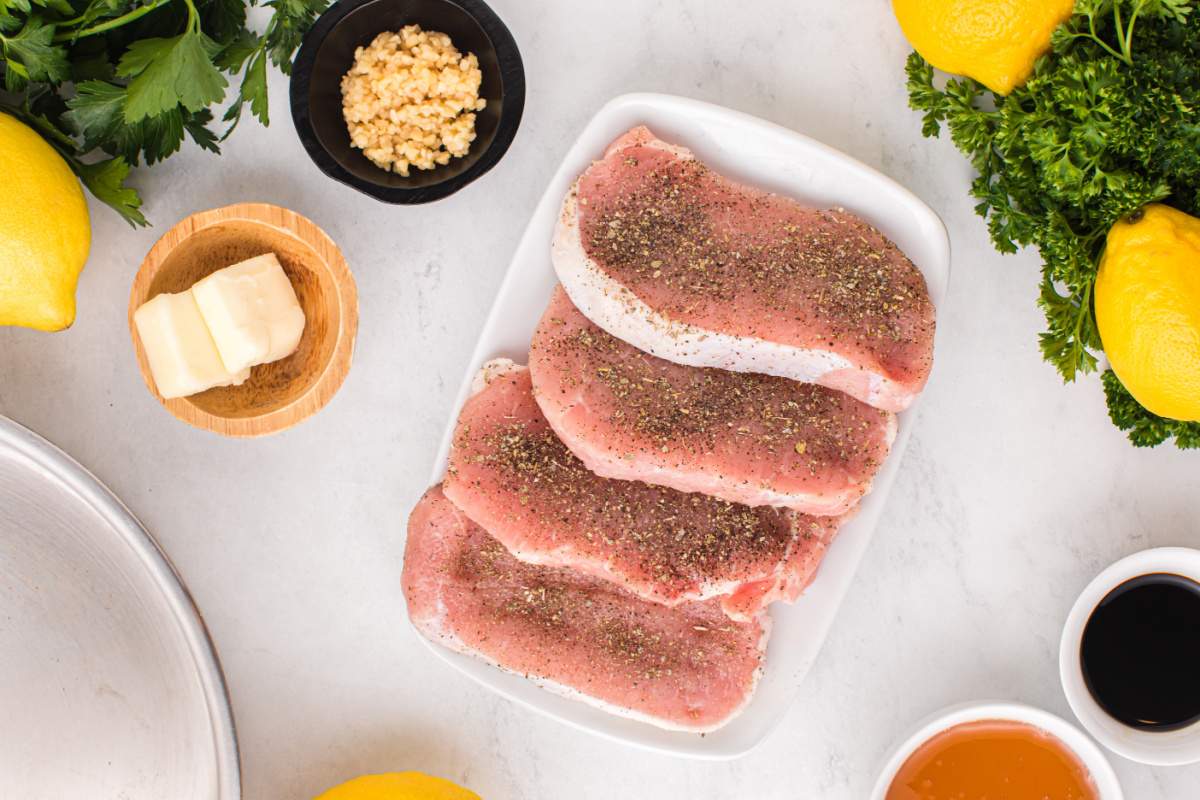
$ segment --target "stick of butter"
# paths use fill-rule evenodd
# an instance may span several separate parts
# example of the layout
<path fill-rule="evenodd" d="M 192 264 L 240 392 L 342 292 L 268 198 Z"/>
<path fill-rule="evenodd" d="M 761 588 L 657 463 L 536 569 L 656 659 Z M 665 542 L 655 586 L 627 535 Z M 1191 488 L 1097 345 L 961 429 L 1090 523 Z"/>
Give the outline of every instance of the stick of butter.
<path fill-rule="evenodd" d="M 274 253 L 268 253 L 217 271 L 196 283 L 191 290 L 223 363 L 230 372 L 236 373 L 254 366 L 279 360 L 296 351 L 305 325 L 305 317 L 291 284 Z"/>
<path fill-rule="evenodd" d="M 190 395 L 218 386 L 239 385 L 249 377 L 249 368 L 233 373 L 226 369 L 191 292 L 157 295 L 136 310 L 134 320 L 159 394 L 168 399 Z"/>

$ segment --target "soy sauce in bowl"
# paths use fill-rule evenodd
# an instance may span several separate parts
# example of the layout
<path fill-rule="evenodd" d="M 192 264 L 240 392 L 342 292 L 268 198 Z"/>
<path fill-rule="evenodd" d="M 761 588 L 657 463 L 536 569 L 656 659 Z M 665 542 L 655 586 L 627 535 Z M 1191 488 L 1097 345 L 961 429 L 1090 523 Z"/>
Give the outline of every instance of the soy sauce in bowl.
<path fill-rule="evenodd" d="M 1144 731 L 1177 731 L 1200 720 L 1200 583 L 1176 574 L 1156 573 L 1134 577 L 1111 590 L 1091 613 L 1083 632 L 1080 655 L 1083 678 L 1089 692 L 1104 711 L 1123 724 Z"/>

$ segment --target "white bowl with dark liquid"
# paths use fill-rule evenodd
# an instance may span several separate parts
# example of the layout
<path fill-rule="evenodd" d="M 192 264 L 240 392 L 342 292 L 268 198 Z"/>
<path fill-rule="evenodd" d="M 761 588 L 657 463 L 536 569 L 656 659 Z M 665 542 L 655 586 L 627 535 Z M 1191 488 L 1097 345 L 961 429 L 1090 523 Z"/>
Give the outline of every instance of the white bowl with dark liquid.
<path fill-rule="evenodd" d="M 1105 747 L 1126 758 L 1150 765 L 1169 766 L 1188 764 L 1200 761 L 1200 720 L 1172 729 L 1146 729 L 1124 723 L 1104 709 L 1088 687 L 1081 653 L 1085 629 L 1098 606 L 1117 588 L 1136 578 L 1157 574 L 1180 576 L 1200 584 L 1200 550 L 1175 547 L 1167 547 L 1141 551 L 1114 563 L 1098 575 L 1080 594 L 1066 621 L 1060 645 L 1060 675 L 1067 700 L 1082 726 Z"/>

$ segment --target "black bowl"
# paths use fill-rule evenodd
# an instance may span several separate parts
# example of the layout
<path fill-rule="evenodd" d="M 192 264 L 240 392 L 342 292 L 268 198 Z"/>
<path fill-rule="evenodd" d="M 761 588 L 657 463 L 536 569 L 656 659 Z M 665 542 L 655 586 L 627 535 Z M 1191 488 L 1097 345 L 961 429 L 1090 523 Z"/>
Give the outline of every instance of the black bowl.
<path fill-rule="evenodd" d="M 499 17 L 481 0 L 340 0 L 319 17 L 305 38 L 293 65 L 290 92 L 292 118 L 302 143 L 312 160 L 326 175 L 385 202 L 401 204 L 429 203 L 446 197 L 487 172 L 500 160 L 513 140 L 522 117 L 525 95 L 523 63 L 515 41 Z M 461 52 L 476 54 L 482 73 L 481 95 L 488 103 L 476 116 L 476 137 L 466 155 L 430 170 L 412 170 L 408 178 L 377 167 L 351 144 L 343 114 L 340 81 L 353 64 L 355 48 L 368 45 L 380 32 L 397 31 L 408 24 L 417 24 L 423 29 L 446 33 Z"/>

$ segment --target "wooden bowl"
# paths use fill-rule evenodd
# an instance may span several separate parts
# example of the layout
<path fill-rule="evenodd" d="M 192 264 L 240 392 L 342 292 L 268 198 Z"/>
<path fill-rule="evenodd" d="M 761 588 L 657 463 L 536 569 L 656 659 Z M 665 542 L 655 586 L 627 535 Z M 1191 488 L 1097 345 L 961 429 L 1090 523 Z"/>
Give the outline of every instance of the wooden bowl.
<path fill-rule="evenodd" d="M 128 311 L 128 322 L 141 373 L 148 388 L 174 416 L 194 426 L 230 437 L 258 437 L 290 428 L 320 410 L 339 389 L 349 369 L 357 330 L 357 294 L 354 280 L 339 249 L 319 227 L 301 215 L 274 205 L 245 203 L 198 213 L 183 219 L 160 238 L 143 261 L 132 287 Z M 134 311 L 157 294 L 181 292 L 216 270 L 267 252 L 275 252 L 292 284 L 307 321 L 297 351 L 283 360 L 253 368 L 249 379 L 240 386 L 218 387 L 192 396 L 167 400 L 158 393 L 134 321 Z"/>

